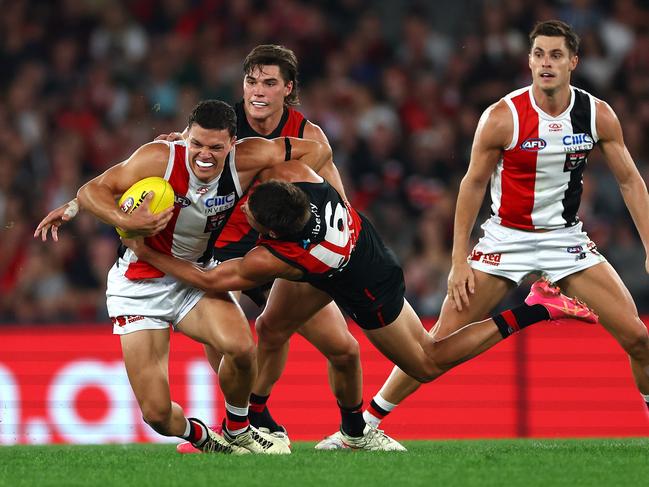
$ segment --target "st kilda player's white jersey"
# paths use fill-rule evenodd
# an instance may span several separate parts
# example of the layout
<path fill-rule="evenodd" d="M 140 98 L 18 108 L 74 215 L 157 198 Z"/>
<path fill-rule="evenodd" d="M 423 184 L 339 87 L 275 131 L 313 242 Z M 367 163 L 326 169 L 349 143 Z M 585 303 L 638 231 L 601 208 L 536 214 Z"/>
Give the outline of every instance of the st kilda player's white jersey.
<path fill-rule="evenodd" d="M 175 202 L 173 216 L 165 229 L 154 237 L 146 238 L 145 243 L 159 252 L 196 263 L 208 263 L 211 259 L 214 242 L 242 194 L 235 163 L 235 146 L 227 155 L 221 175 L 207 183 L 200 181 L 191 170 L 187 144 L 183 141 L 169 143 L 170 155 L 164 178 L 170 182 L 175 194 Z M 136 280 L 162 277 L 164 274 L 145 262 L 138 261 L 136 256 L 128 248 L 116 265 L 122 269 L 126 278 L 130 280 Z"/>
<path fill-rule="evenodd" d="M 570 86 L 571 98 L 568 108 L 557 117 L 552 117 L 541 110 L 536 104 L 530 86 L 508 94 L 504 99 L 513 114 L 513 136 L 510 145 L 506 148 L 491 178 L 492 220 L 504 226 L 528 230 L 539 229 L 554 229 L 572 226 L 579 222 L 577 214 L 582 192 L 582 175 L 586 165 L 588 156 L 597 141 L 595 100 L 593 96 L 582 90 Z"/>

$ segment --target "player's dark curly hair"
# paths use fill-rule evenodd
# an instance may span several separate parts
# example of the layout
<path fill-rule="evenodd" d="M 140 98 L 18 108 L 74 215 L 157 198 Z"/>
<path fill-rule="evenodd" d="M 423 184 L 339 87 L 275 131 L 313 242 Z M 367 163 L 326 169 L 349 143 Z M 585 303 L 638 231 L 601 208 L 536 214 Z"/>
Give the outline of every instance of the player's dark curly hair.
<path fill-rule="evenodd" d="M 189 116 L 188 123 L 189 128 L 195 123 L 205 129 L 209 129 L 222 130 L 227 129 L 230 135 L 233 136 L 236 134 L 237 122 L 236 114 L 233 108 L 225 102 L 218 100 L 203 100 L 196 105 Z"/>
<path fill-rule="evenodd" d="M 539 36 L 558 37 L 564 37 L 566 45 L 571 55 L 578 55 L 580 39 L 570 25 L 559 20 L 548 20 L 537 22 L 533 29 L 529 35 L 530 47 L 534 44 L 534 40 Z"/>
<path fill-rule="evenodd" d="M 284 101 L 285 105 L 292 106 L 299 105 L 298 84 L 298 61 L 296 55 L 292 50 L 280 45 L 265 44 L 256 46 L 245 58 L 243 69 L 245 75 L 250 75 L 255 68 L 261 68 L 261 66 L 278 66 L 282 77 L 285 83 L 292 82 L 292 89 L 290 94 L 286 96 Z"/>
<path fill-rule="evenodd" d="M 308 197 L 304 191 L 295 185 L 287 182 L 276 180 L 271 180 L 257 186 L 251 194 L 248 201 L 248 208 L 257 222 L 275 233 L 278 238 L 287 238 L 298 235 L 302 231 L 309 220 L 311 214 L 310 209 L 310 203 Z"/>

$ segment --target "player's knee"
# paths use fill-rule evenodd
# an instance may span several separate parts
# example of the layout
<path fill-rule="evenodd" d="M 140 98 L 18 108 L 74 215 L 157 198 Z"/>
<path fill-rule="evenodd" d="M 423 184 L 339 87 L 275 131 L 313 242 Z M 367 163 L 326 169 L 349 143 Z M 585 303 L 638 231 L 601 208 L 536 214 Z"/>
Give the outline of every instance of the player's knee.
<path fill-rule="evenodd" d="M 411 371 L 406 373 L 421 383 L 427 383 L 432 381 L 442 375 L 447 370 L 435 360 L 429 357 L 423 360 Z"/>
<path fill-rule="evenodd" d="M 619 341 L 624 349 L 631 358 L 640 361 L 644 361 L 649 360 L 649 336 L 646 328 L 642 325 L 634 328 L 633 332 L 627 334 Z"/>
<path fill-rule="evenodd" d="M 289 335 L 270 322 L 262 315 L 255 321 L 255 327 L 260 346 L 267 348 L 277 348 L 282 346 L 290 337 Z"/>
<path fill-rule="evenodd" d="M 169 403 L 165 404 L 159 401 L 148 401 L 141 405 L 141 409 L 143 420 L 153 428 L 157 432 L 161 434 L 166 434 L 171 416 L 171 404 Z"/>
<path fill-rule="evenodd" d="M 224 351 L 225 357 L 235 365 L 238 369 L 248 369 L 255 366 L 256 354 L 256 346 L 252 340 L 239 343 L 234 343 L 229 346 L 227 351 Z"/>
<path fill-rule="evenodd" d="M 331 353 L 327 353 L 327 358 L 333 367 L 338 370 L 348 370 L 360 367 L 360 351 L 358 342 L 352 337 L 349 338 L 351 339 L 347 341 L 344 346 L 337 349 Z"/>

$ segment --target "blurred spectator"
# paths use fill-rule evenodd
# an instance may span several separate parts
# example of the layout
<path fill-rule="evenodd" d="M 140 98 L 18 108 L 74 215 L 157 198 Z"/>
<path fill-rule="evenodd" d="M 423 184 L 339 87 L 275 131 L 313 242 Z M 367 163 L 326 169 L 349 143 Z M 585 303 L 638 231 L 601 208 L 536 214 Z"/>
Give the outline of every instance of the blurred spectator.
<path fill-rule="evenodd" d="M 404 264 L 409 298 L 420 314 L 437 314 L 445 293 L 456 191 L 468 163 L 473 136 L 481 111 L 510 91 L 528 82 L 527 33 L 535 21 L 559 17 L 573 24 L 582 37 L 582 51 L 574 82 L 610 102 L 622 121 L 626 142 L 643 175 L 649 174 L 649 70 L 649 5 L 637 0 L 517 0 L 444 0 L 428 2 L 265 0 L 226 2 L 211 0 L 57 1 L 17 0 L 2 3 L 0 22 L 0 145 L 0 322 L 94 321 L 106 319 L 103 295 L 107 270 L 113 262 L 118 241 L 113 230 L 83 214 L 61 230 L 61 242 L 44 244 L 30 239 L 34 226 L 46 212 L 73 197 L 78 186 L 160 133 L 183 129 L 189 109 L 200 99 L 214 97 L 234 103 L 241 97 L 242 59 L 256 43 L 281 43 L 296 51 L 300 61 L 301 110 L 327 133 L 350 198 L 371 217 Z M 649 311 L 643 251 L 609 171 L 596 151 L 589 162 L 581 211 L 593 239 L 617 267 L 643 313 Z"/>

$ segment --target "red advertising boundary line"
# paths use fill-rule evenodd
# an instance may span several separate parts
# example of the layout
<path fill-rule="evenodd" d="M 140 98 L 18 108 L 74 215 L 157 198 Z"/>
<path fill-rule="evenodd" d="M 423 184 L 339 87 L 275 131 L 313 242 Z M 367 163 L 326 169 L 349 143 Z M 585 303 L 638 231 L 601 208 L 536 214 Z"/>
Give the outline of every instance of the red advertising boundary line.
<path fill-rule="evenodd" d="M 505 341 L 483 355 L 453 370 L 431 384 L 425 385 L 384 421 L 383 426 L 391 435 L 401 439 L 424 438 L 646 436 L 649 431 L 649 417 L 631 377 L 627 358 L 617 343 L 599 326 L 566 323 L 559 325 L 539 325 Z M 69 442 L 76 443 L 107 443 L 161 441 L 160 437 L 144 424 L 132 395 L 121 360 L 119 339 L 111 334 L 111 325 L 0 326 L 0 444 Z M 293 439 L 317 439 L 336 430 L 339 420 L 336 402 L 328 388 L 325 359 L 309 344 L 297 335 L 292 340 L 287 369 L 269 400 L 273 415 L 287 427 Z M 201 346 L 179 334 L 172 334 L 170 364 L 172 395 L 188 412 L 213 424 L 221 420 L 222 404 L 217 378 L 204 358 Z M 351 325 L 352 334 L 359 340 L 364 372 L 364 398 L 367 403 L 380 387 L 392 368 L 390 362 L 375 350 L 355 325 Z"/>

